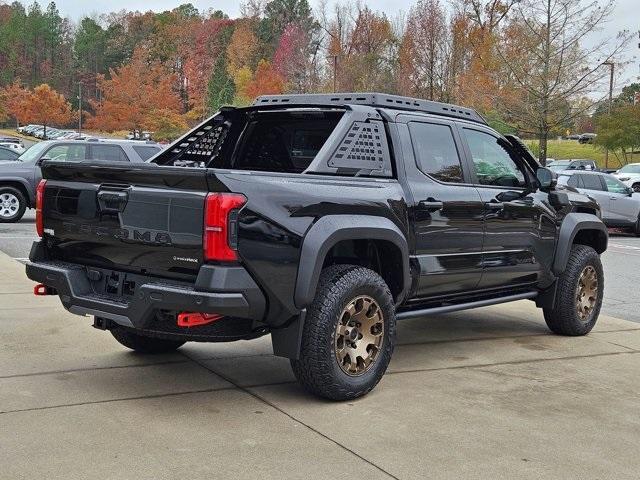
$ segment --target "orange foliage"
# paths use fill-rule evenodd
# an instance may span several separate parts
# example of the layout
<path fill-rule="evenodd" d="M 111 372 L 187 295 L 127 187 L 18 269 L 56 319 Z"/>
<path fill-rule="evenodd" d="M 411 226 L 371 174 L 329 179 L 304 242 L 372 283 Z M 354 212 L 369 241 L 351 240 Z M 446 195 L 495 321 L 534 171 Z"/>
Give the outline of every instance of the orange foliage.
<path fill-rule="evenodd" d="M 16 119 L 20 123 L 26 123 L 28 119 L 24 106 L 26 99 L 30 96 L 31 92 L 22 86 L 19 81 L 15 81 L 14 83 L 8 86 L 1 91 L 4 105 L 5 113 Z"/>
<path fill-rule="evenodd" d="M 45 126 L 45 136 L 46 134 L 46 126 L 54 124 L 61 126 L 67 124 L 72 120 L 73 116 L 70 104 L 65 100 L 64 96 L 55 91 L 48 84 L 43 84 L 36 87 L 24 100 L 22 104 L 26 121 Z"/>
<path fill-rule="evenodd" d="M 259 45 L 258 40 L 253 31 L 252 26 L 250 21 L 246 20 L 238 23 L 231 37 L 230 43 L 227 48 L 227 71 L 233 76 L 243 67 L 251 66 L 255 60 L 254 59 L 255 54 Z"/>
<path fill-rule="evenodd" d="M 269 94 L 281 94 L 284 90 L 284 80 L 274 69 L 269 61 L 262 59 L 257 66 L 253 80 L 247 84 L 242 93 L 245 98 L 254 98 L 260 95 Z"/>
<path fill-rule="evenodd" d="M 126 129 L 137 130 L 148 128 L 153 121 L 153 111 L 168 111 L 178 113 L 180 109 L 180 99 L 173 89 L 174 75 L 169 73 L 159 62 L 147 62 L 142 50 L 137 50 L 129 63 L 116 70 L 111 71 L 111 79 L 106 79 L 103 75 L 99 79 L 99 85 L 102 92 L 103 99 L 102 103 L 92 102 L 96 115 L 88 121 L 90 127 L 110 131 Z"/>

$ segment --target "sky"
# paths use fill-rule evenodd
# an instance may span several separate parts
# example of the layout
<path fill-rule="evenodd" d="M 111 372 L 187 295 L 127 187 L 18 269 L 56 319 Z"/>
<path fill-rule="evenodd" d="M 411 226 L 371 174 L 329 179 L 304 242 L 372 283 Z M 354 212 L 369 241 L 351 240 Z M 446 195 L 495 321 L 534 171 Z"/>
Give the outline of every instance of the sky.
<path fill-rule="evenodd" d="M 156 0 L 152 2 L 140 0 L 111 0 L 107 1 L 93 0 L 57 0 L 56 3 L 62 14 L 76 21 L 85 16 L 110 12 L 124 9 L 145 11 L 150 10 L 158 11 L 169 10 L 189 0 Z M 595 32 L 589 40 L 595 42 L 600 38 L 606 38 L 614 36 L 620 31 L 626 29 L 633 32 L 640 30 L 640 15 L 638 15 L 640 0 L 617 0 L 614 13 L 611 19 L 599 32 Z M 640 79 L 640 50 L 638 46 L 640 39 L 637 35 L 620 58 L 626 65 L 620 67 L 616 76 L 616 91 L 626 84 Z M 416 0 L 361 0 L 363 4 L 368 5 L 372 10 L 383 11 L 390 17 L 394 17 L 402 11 L 407 12 Z M 233 18 L 239 14 L 239 0 L 191 0 L 194 5 L 203 12 L 209 9 L 222 10 Z M 317 8 L 322 0 L 310 0 L 312 7 Z M 607 71 L 603 68 L 603 76 L 607 76 Z M 329 0 L 330 5 L 334 0 Z M 446 5 L 446 0 L 441 2 Z M 24 0 L 25 4 L 30 0 Z M 591 1 L 585 0 L 585 4 Z M 47 3 L 45 0 L 40 3 Z"/>

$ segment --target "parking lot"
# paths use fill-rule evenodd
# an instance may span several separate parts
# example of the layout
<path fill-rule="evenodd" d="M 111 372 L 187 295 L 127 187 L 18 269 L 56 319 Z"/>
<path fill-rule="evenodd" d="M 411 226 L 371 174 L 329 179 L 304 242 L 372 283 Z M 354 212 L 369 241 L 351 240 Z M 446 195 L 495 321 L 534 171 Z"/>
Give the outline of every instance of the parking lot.
<path fill-rule="evenodd" d="M 371 478 L 550 478 L 637 478 L 640 462 L 633 446 L 640 442 L 638 366 L 640 359 L 640 325 L 622 319 L 640 321 L 633 285 L 638 282 L 639 239 L 613 235 L 605 260 L 607 280 L 605 309 L 595 330 L 588 337 L 560 337 L 549 334 L 539 311 L 527 301 L 399 323 L 397 348 L 389 370 L 377 389 L 361 400 L 333 404 L 308 395 L 295 383 L 287 360 L 272 356 L 269 338 L 225 344 L 188 344 L 173 355 L 147 356 L 125 351 L 108 333 L 91 329 L 89 320 L 66 313 L 55 297 L 34 297 L 20 261 L 25 261 L 33 236 L 33 214 L 29 214 L 18 226 L 0 226 L 0 299 L 0 466 L 0 478 L 257 478 L 332 478 L 343 475 Z"/>

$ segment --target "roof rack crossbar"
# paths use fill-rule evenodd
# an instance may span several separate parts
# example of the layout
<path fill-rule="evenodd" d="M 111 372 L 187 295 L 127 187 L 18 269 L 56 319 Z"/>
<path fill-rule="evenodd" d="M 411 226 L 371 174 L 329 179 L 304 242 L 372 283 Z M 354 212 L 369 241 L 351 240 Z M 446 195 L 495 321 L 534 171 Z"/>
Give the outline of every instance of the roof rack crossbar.
<path fill-rule="evenodd" d="M 387 108 L 400 109 L 463 119 L 487 125 L 486 120 L 478 113 L 472 109 L 455 105 L 409 97 L 379 93 L 335 93 L 333 94 L 301 94 L 267 95 L 260 96 L 253 102 L 253 106 L 290 105 L 342 105 L 355 104 L 381 108 Z"/>

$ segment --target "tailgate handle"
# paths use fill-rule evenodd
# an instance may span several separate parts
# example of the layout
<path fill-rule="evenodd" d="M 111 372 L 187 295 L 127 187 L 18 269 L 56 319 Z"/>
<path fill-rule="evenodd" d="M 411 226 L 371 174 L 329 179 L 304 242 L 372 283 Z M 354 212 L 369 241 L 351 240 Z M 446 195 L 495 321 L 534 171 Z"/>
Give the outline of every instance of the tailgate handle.
<path fill-rule="evenodd" d="M 127 204 L 128 198 L 128 191 L 120 191 L 106 190 L 104 191 L 99 191 L 97 195 L 100 211 L 107 212 L 122 212 Z"/>

